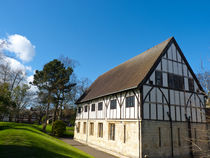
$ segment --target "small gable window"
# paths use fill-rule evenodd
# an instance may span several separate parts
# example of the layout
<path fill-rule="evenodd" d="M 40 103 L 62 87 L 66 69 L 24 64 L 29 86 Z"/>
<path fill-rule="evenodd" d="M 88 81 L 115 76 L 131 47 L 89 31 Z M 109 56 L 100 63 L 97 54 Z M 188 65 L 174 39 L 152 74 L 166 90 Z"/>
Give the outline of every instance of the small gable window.
<path fill-rule="evenodd" d="M 91 107 L 91 111 L 95 111 L 95 104 L 92 104 Z"/>
<path fill-rule="evenodd" d="M 99 103 L 98 104 L 98 109 L 99 111 L 103 110 L 103 103 L 101 102 Z"/>
<path fill-rule="evenodd" d="M 156 85 L 162 86 L 162 72 L 158 71 L 155 71 L 155 79 Z"/>
<path fill-rule="evenodd" d="M 134 96 L 129 96 L 131 97 L 126 97 L 126 107 L 134 107 L 135 105 L 135 100 Z"/>
<path fill-rule="evenodd" d="M 81 107 L 78 108 L 78 112 L 80 115 L 81 111 Z"/>
<path fill-rule="evenodd" d="M 110 109 L 116 109 L 116 98 L 115 100 L 111 100 L 110 107 Z"/>
<path fill-rule="evenodd" d="M 184 77 L 177 75 L 172 74 L 168 74 L 168 82 L 169 88 L 176 89 L 184 89 Z"/>
<path fill-rule="evenodd" d="M 190 91 L 194 91 L 194 83 L 193 79 L 189 78 L 188 80 L 189 88 Z"/>
<path fill-rule="evenodd" d="M 89 107 L 85 106 L 85 112 L 87 112 L 87 108 Z"/>

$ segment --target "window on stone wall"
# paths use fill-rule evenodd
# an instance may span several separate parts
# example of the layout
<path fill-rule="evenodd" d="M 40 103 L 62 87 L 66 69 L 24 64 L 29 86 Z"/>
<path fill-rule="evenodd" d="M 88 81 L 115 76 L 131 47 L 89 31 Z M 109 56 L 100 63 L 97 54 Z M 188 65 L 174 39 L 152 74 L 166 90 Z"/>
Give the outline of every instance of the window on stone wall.
<path fill-rule="evenodd" d="M 126 97 L 126 107 L 134 107 L 135 105 L 135 97 L 133 96 L 128 96 L 130 97 Z"/>
<path fill-rule="evenodd" d="M 160 86 L 164 85 L 162 83 L 162 72 L 158 71 L 155 71 L 155 84 Z"/>
<path fill-rule="evenodd" d="M 158 130 L 159 136 L 159 147 L 161 147 L 161 128 L 159 126 Z"/>
<path fill-rule="evenodd" d="M 124 143 L 126 143 L 126 125 L 124 125 Z"/>
<path fill-rule="evenodd" d="M 115 140 L 115 124 L 114 123 L 110 123 L 109 126 L 109 139 L 111 140 Z"/>
<path fill-rule="evenodd" d="M 80 131 L 80 122 L 78 122 L 77 127 L 77 133 L 81 132 Z"/>
<path fill-rule="evenodd" d="M 190 78 L 188 79 L 189 89 L 190 91 L 194 91 L 194 80 Z"/>
<path fill-rule="evenodd" d="M 90 123 L 90 135 L 94 135 L 94 123 Z"/>
<path fill-rule="evenodd" d="M 116 109 L 116 99 L 112 100 L 111 99 L 110 105 L 110 109 Z"/>
<path fill-rule="evenodd" d="M 91 107 L 91 111 L 95 111 L 95 104 L 92 104 Z"/>
<path fill-rule="evenodd" d="M 88 107 L 86 105 L 85 108 L 85 112 L 87 112 Z"/>
<path fill-rule="evenodd" d="M 98 137 L 104 138 L 103 137 L 103 123 L 98 123 Z"/>
<path fill-rule="evenodd" d="M 181 146 L 181 141 L 180 128 L 178 128 L 178 145 Z"/>
<path fill-rule="evenodd" d="M 84 122 L 83 125 L 83 133 L 86 134 L 86 122 Z"/>
<path fill-rule="evenodd" d="M 98 111 L 103 110 L 103 102 L 99 102 L 101 103 L 98 103 Z"/>

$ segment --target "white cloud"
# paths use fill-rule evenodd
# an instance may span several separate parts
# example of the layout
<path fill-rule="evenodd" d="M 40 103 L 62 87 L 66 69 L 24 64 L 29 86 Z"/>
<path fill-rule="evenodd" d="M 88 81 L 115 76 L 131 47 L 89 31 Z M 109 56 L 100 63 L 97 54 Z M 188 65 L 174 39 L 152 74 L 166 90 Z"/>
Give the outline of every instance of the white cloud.
<path fill-rule="evenodd" d="M 27 81 L 28 83 L 33 82 L 34 79 L 34 75 L 29 76 L 27 77 Z"/>
<path fill-rule="evenodd" d="M 35 54 L 35 46 L 24 36 L 16 34 L 12 35 L 10 35 L 6 38 L 8 39 L 0 39 L 1 46 L 2 48 L 0 49 L 8 51 L 15 54 L 17 58 L 18 58 L 24 62 L 28 62 L 32 60 Z"/>
<path fill-rule="evenodd" d="M 28 76 L 27 79 L 28 85 L 31 81 L 32 83 L 34 79 L 34 75 L 30 75 L 32 76 Z M 33 92 L 37 92 L 38 90 L 38 88 L 36 86 L 30 85 L 31 86 L 30 91 Z"/>
<path fill-rule="evenodd" d="M 32 71 L 32 68 L 30 66 L 26 66 L 22 64 L 22 63 L 15 59 L 8 57 L 4 57 L 5 64 L 9 64 L 10 68 L 14 71 L 19 71 L 19 70 L 23 71 L 23 72 L 25 75 L 27 71 Z"/>

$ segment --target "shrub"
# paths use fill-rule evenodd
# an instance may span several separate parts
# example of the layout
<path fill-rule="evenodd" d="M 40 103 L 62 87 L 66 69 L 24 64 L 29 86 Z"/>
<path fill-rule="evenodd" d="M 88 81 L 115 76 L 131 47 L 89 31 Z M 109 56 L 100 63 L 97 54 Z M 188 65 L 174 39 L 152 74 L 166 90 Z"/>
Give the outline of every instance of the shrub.
<path fill-rule="evenodd" d="M 63 121 L 59 120 L 57 120 L 53 123 L 52 128 L 52 134 L 55 136 L 59 136 L 57 137 L 63 136 L 65 131 L 66 131 L 66 125 Z"/>

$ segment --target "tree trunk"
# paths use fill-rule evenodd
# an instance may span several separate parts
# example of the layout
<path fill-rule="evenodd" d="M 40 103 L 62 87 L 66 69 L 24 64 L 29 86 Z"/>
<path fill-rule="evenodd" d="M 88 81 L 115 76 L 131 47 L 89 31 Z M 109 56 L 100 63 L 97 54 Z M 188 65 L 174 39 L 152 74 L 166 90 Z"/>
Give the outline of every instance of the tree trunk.
<path fill-rule="evenodd" d="M 55 107 L 53 119 L 53 122 L 56 121 L 56 115 L 58 108 L 58 103 Z"/>
<path fill-rule="evenodd" d="M 46 132 L 46 129 L 48 117 L 49 113 L 50 101 L 50 97 L 51 93 L 49 93 L 48 98 L 48 102 L 46 112 L 46 116 L 45 121 L 43 127 L 43 131 Z"/>

